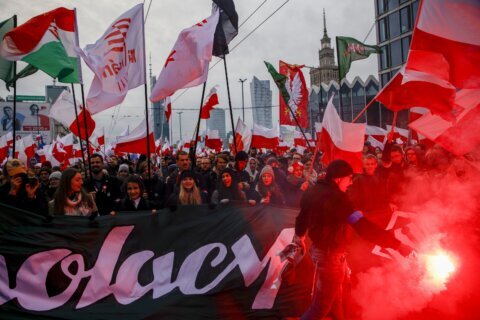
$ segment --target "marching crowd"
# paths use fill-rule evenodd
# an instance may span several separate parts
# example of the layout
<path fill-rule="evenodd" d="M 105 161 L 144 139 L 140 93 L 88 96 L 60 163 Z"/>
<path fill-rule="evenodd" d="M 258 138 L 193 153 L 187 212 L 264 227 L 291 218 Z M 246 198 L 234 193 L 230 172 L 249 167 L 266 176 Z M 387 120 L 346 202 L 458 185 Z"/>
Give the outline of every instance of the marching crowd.
<path fill-rule="evenodd" d="M 188 153 L 180 150 L 174 155 L 164 156 L 156 166 L 153 162 L 149 168 L 145 155 L 134 161 L 113 155 L 107 158 L 100 154 L 93 154 L 90 159 L 91 176 L 86 177 L 85 173 L 89 169 L 78 164 L 63 170 L 46 162 L 27 169 L 20 160 L 10 159 L 4 165 L 0 179 L 0 202 L 44 215 L 74 215 L 79 216 L 102 215 L 113 215 L 122 211 L 152 211 L 184 205 L 197 205 L 202 204 L 223 205 L 233 201 L 241 201 L 253 206 L 263 204 L 282 205 L 299 208 L 302 195 L 325 177 L 325 169 L 313 152 L 307 152 L 303 155 L 292 149 L 281 156 L 272 153 L 253 150 L 248 154 L 242 150 L 234 156 L 227 151 L 197 157 L 193 165 Z M 427 149 L 422 145 L 405 147 L 387 142 L 383 151 L 372 147 L 366 142 L 364 150 L 363 174 L 356 174 L 347 193 L 356 206 L 367 214 L 390 212 L 398 207 L 397 196 L 407 182 L 452 172 L 460 178 L 465 170 L 465 165 L 458 165 L 456 158 L 437 145 Z"/>

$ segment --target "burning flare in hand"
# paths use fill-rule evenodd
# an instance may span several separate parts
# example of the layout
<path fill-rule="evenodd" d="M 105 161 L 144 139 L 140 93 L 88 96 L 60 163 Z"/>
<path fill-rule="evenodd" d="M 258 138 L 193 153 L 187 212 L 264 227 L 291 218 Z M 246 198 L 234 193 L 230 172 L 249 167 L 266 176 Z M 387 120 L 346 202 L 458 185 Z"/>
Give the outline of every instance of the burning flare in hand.
<path fill-rule="evenodd" d="M 423 257 L 426 269 L 426 274 L 429 281 L 433 282 L 434 285 L 441 286 L 445 286 L 447 282 L 456 269 L 456 265 L 455 260 L 451 255 L 446 252 L 442 250 L 439 250 L 434 253 L 429 254 L 425 254 Z"/>

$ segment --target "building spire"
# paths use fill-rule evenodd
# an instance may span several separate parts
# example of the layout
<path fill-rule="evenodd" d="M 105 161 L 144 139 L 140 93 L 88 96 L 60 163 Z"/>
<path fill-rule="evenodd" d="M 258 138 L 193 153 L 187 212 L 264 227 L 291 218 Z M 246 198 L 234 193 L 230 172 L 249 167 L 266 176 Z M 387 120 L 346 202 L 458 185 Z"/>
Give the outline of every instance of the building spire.
<path fill-rule="evenodd" d="M 325 9 L 323 7 L 323 16 L 324 32 L 324 37 L 328 37 L 327 34 L 326 19 Z"/>

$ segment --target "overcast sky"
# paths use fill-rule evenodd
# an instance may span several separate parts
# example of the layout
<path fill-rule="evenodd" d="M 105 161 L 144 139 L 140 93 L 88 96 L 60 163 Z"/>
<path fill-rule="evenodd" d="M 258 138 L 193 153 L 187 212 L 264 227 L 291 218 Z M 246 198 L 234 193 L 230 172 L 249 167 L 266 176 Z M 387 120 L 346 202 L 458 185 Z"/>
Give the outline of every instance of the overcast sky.
<path fill-rule="evenodd" d="M 286 1 L 287 3 L 227 56 L 228 73 L 233 108 L 241 108 L 241 85 L 238 80 L 244 78 L 249 79 L 244 83 L 246 109 L 245 116 L 247 125 L 252 125 L 253 121 L 251 112 L 250 83 L 254 75 L 261 79 L 272 80 L 262 61 L 268 61 L 277 66 L 280 59 L 292 64 L 319 65 L 318 52 L 323 34 L 323 24 L 322 13 L 325 7 L 327 18 L 327 31 L 335 47 L 335 36 L 350 36 L 363 41 L 374 23 L 374 0 L 368 0 L 289 0 L 235 0 L 240 25 L 258 7 L 264 3 L 258 11 L 240 28 L 238 36 L 230 44 L 231 49 Z M 121 0 L 77 0 L 71 1 L 49 0 L 0 0 L 1 5 L 0 20 L 5 20 L 14 14 L 18 14 L 18 24 L 22 24 L 32 17 L 61 6 L 77 9 L 80 43 L 81 48 L 96 41 L 117 17 L 141 1 Z M 146 22 L 146 44 L 147 58 L 151 54 L 152 70 L 154 75 L 158 75 L 181 30 L 188 27 L 209 16 L 211 11 L 211 0 L 153 0 Z M 144 88 L 140 87 L 130 91 L 125 100 L 119 107 L 112 108 L 94 116 L 99 127 L 104 126 L 108 138 L 121 133 L 128 123 L 132 129 L 143 118 L 144 110 Z M 177 140 L 179 133 L 179 118 L 174 109 L 188 109 L 199 108 L 201 93 L 201 86 L 190 89 L 180 97 L 183 90 L 176 93 L 172 98 L 174 111 L 173 118 L 173 138 Z M 18 81 L 17 94 L 34 95 L 45 95 L 45 85 L 52 84 L 52 79 L 40 71 L 36 74 Z M 210 70 L 207 86 L 207 93 L 213 85 L 219 84 L 220 108 L 228 108 L 228 102 L 223 61 Z M 375 56 L 354 63 L 347 77 L 351 81 L 356 75 L 365 80 L 371 73 L 377 77 L 377 60 Z M 192 136 L 198 113 L 195 111 L 184 111 L 182 118 L 182 129 L 184 137 Z M 86 95 L 94 74 L 82 63 Z M 273 93 L 273 105 L 278 105 L 278 91 L 271 81 Z M 365 42 L 372 45 L 376 43 L 375 28 Z M 278 122 L 278 108 L 273 107 L 273 124 Z M 0 96 L 4 97 L 11 94 L 0 84 Z M 118 120 L 113 124 L 112 115 L 119 108 Z M 305 77 L 309 86 L 309 69 L 304 69 Z M 241 109 L 235 109 L 234 120 L 241 114 Z M 145 14 L 151 1 L 145 0 Z M 230 122 L 227 118 L 227 131 L 230 131 Z M 214 57 L 211 66 L 219 59 Z M 20 62 L 18 68 L 22 68 L 24 64 Z"/>

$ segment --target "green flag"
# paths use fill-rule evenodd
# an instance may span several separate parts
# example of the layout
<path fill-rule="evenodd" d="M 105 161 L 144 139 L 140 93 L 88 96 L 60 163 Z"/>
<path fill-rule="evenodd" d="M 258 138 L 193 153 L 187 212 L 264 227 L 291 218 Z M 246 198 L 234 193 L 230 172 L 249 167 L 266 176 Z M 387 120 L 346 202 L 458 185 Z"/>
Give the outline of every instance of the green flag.
<path fill-rule="evenodd" d="M 38 71 L 38 68 L 35 67 L 29 64 L 19 72 L 16 75 L 16 76 L 7 81 L 6 82 L 6 86 L 8 91 L 10 87 L 13 87 L 13 83 L 17 80 L 21 78 L 26 77 L 33 74 Z"/>
<path fill-rule="evenodd" d="M 366 45 L 353 38 L 347 37 L 336 37 L 338 58 L 339 68 L 339 75 L 340 79 L 343 79 L 349 71 L 352 61 L 364 59 L 369 57 L 373 53 L 381 53 L 381 49 L 377 46 Z"/>
<path fill-rule="evenodd" d="M 0 79 L 4 80 L 7 83 L 8 83 L 12 81 L 13 77 L 13 71 L 14 62 L 12 61 L 7 60 L 0 56 Z M 2 22 L 0 22 L 0 39 L 3 39 L 4 35 L 9 31 L 14 28 L 14 17 L 12 17 Z M 7 88 L 8 88 L 8 84 L 7 84 Z"/>
<path fill-rule="evenodd" d="M 287 105 L 290 98 L 290 96 L 285 86 L 286 84 L 287 78 L 285 75 L 279 74 L 273 66 L 269 63 L 265 61 L 264 61 L 269 73 L 270 73 L 277 86 L 280 91 L 284 101 Z"/>

